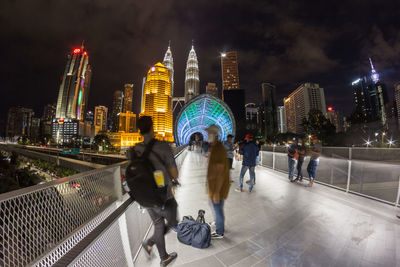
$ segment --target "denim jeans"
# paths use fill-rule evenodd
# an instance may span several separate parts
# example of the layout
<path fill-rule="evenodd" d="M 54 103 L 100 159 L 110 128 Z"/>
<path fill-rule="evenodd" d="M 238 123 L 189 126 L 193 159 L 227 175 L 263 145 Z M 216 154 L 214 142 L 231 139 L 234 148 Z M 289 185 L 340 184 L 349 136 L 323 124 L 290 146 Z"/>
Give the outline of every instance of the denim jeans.
<path fill-rule="evenodd" d="M 314 180 L 316 177 L 316 170 L 319 163 L 319 161 L 317 160 L 310 160 L 310 161 L 307 167 L 307 173 L 308 171 L 309 178 Z"/>
<path fill-rule="evenodd" d="M 224 211 L 223 209 L 224 205 L 224 201 L 223 200 L 219 200 L 221 201 L 217 204 L 216 205 L 213 201 L 212 203 L 214 211 L 215 220 L 216 228 L 216 233 L 220 235 L 224 235 L 224 219 L 225 219 L 224 215 Z"/>
<path fill-rule="evenodd" d="M 247 166 L 243 165 L 242 166 L 239 179 L 239 189 L 242 190 L 243 186 L 243 178 L 248 169 L 249 170 L 250 176 L 250 180 L 249 191 L 252 191 L 255 179 L 255 166 L 249 167 L 251 166 Z"/>
<path fill-rule="evenodd" d="M 294 158 L 288 157 L 288 167 L 289 175 L 289 179 L 293 179 L 294 175 L 295 168 L 297 160 Z"/>
<path fill-rule="evenodd" d="M 302 179 L 303 177 L 302 170 L 302 166 L 304 162 L 305 161 L 300 161 L 300 159 L 297 163 L 297 178 L 301 177 Z"/>

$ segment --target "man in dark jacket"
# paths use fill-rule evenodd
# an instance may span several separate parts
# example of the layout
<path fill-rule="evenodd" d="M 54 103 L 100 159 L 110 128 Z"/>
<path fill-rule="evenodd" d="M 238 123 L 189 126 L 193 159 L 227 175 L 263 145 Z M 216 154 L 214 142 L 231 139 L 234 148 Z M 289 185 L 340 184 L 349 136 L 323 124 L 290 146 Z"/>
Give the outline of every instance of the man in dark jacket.
<path fill-rule="evenodd" d="M 243 178 L 248 169 L 250 173 L 250 182 L 249 189 L 248 193 L 251 193 L 253 188 L 255 177 L 255 173 L 256 159 L 259 153 L 259 149 L 257 145 L 253 142 L 253 137 L 251 134 L 247 134 L 245 140 L 246 138 L 246 140 L 239 153 L 244 156 L 243 157 L 242 166 L 239 179 L 239 186 L 235 191 L 239 192 L 243 192 Z"/>

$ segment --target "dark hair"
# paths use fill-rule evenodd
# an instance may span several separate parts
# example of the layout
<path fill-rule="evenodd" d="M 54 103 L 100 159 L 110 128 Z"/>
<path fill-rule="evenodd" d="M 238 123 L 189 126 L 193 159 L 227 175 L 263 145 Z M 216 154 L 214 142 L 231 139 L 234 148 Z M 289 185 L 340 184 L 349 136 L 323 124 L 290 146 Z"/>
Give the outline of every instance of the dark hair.
<path fill-rule="evenodd" d="M 140 117 L 138 121 L 137 126 L 139 128 L 141 135 L 149 133 L 153 128 L 153 122 L 151 117 L 149 116 L 142 116 L 144 117 Z"/>
<path fill-rule="evenodd" d="M 233 138 L 234 136 L 230 134 L 227 136 L 227 140 L 229 138 Z"/>

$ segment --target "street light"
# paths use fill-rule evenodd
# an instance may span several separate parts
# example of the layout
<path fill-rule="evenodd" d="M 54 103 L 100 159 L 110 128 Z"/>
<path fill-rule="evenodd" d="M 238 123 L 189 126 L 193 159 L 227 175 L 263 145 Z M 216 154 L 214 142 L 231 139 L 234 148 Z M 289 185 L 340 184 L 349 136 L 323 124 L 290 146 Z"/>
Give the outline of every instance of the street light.
<path fill-rule="evenodd" d="M 389 141 L 388 139 L 389 147 L 390 149 L 391 147 L 391 146 L 396 142 L 392 140 L 392 137 Z"/>
<path fill-rule="evenodd" d="M 372 142 L 371 143 L 370 138 L 367 139 L 369 140 L 364 140 L 365 142 L 365 144 L 368 148 L 370 146 Z"/>

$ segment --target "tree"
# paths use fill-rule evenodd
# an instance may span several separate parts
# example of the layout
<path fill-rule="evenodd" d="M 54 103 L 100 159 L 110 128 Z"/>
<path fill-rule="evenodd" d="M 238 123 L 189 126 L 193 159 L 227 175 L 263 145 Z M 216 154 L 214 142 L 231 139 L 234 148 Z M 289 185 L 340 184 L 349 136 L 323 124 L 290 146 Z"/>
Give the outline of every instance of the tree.
<path fill-rule="evenodd" d="M 325 144 L 332 144 L 334 138 L 336 134 L 336 129 L 334 125 L 330 122 L 320 110 L 313 109 L 309 111 L 308 118 L 303 119 L 302 126 L 304 130 L 307 135 L 315 135 Z"/>
<path fill-rule="evenodd" d="M 103 134 L 99 134 L 94 137 L 93 145 L 94 145 L 97 150 L 100 146 L 103 147 L 103 150 L 107 150 L 112 148 L 111 142 L 110 141 L 108 135 L 101 133 Z"/>

